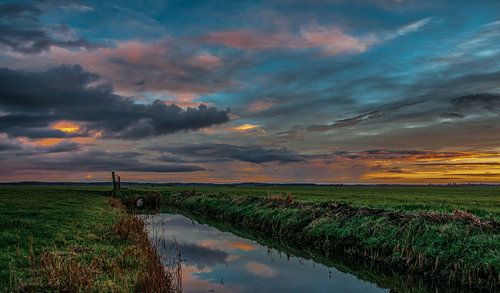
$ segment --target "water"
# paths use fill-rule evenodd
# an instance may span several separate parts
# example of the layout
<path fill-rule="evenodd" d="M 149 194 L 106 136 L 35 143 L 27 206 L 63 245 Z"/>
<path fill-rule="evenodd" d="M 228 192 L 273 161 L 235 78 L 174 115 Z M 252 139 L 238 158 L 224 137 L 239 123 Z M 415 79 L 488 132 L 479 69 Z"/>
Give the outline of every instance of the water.
<path fill-rule="evenodd" d="M 373 283 L 361 279 L 353 275 L 308 259 L 287 255 L 277 250 L 261 245 L 256 242 L 196 221 L 180 214 L 155 214 L 147 217 L 148 229 L 151 238 L 159 246 L 163 263 L 171 263 L 176 251 L 173 244 L 174 239 L 182 255 L 182 280 L 184 292 L 386 292 L 389 290 L 379 287 Z"/>

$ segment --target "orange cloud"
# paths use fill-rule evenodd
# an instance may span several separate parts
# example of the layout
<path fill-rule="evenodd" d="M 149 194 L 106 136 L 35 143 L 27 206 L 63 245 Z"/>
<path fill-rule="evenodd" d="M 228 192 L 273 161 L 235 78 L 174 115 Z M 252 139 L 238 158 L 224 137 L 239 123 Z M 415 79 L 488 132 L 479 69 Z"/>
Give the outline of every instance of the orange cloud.
<path fill-rule="evenodd" d="M 249 111 L 252 112 L 260 112 L 268 109 L 272 107 L 277 104 L 277 100 L 275 99 L 269 98 L 265 98 L 265 99 L 254 102 L 249 105 Z"/>
<path fill-rule="evenodd" d="M 344 33 L 338 28 L 329 29 L 322 27 L 314 27 L 301 32 L 303 40 L 300 46 L 307 47 L 321 47 L 326 54 L 331 55 L 336 55 L 345 52 L 352 52 L 361 53 L 366 51 L 371 45 L 375 44 L 376 39 L 373 35 L 366 38 L 359 38 L 348 35 Z"/>
<path fill-rule="evenodd" d="M 203 41 L 210 43 L 220 43 L 230 47 L 242 49 L 260 49 L 258 50 L 280 47 L 284 44 L 290 43 L 293 39 L 287 34 L 263 34 L 249 30 L 236 30 L 234 31 L 228 31 L 214 32 L 210 33 L 203 38 Z"/>
<path fill-rule="evenodd" d="M 249 262 L 246 266 L 249 272 L 253 273 L 252 274 L 267 278 L 270 278 L 276 275 L 277 273 L 275 270 L 268 266 L 260 263 L 254 262 Z"/>
<path fill-rule="evenodd" d="M 66 133 L 74 133 L 80 131 L 80 129 L 81 129 L 79 125 L 73 122 L 69 121 L 59 121 L 51 125 L 51 128 L 54 129 L 59 130 Z"/>
<path fill-rule="evenodd" d="M 35 142 L 41 146 L 51 146 L 62 142 L 65 139 L 59 138 L 47 138 L 43 139 L 39 139 Z"/>
<path fill-rule="evenodd" d="M 202 54 L 196 55 L 196 56 L 192 58 L 191 63 L 195 66 L 207 69 L 212 69 L 214 68 L 222 65 L 221 59 L 214 55 L 208 53 L 204 53 Z"/>
<path fill-rule="evenodd" d="M 58 47 L 52 47 L 50 52 L 45 52 L 43 58 L 52 64 L 81 64 L 85 69 L 99 74 L 105 82 L 112 83 L 116 93 L 126 96 L 131 96 L 135 97 L 145 91 L 156 94 L 167 94 L 176 98 L 189 95 L 198 97 L 200 94 L 212 92 L 217 88 L 229 86 L 228 82 L 221 85 L 197 80 L 195 76 L 191 76 L 190 66 L 195 66 L 208 70 L 212 70 L 223 65 L 220 58 L 207 52 L 191 56 L 184 56 L 180 59 L 174 57 L 175 54 L 169 44 L 168 40 L 164 39 L 157 42 L 149 43 L 137 41 L 129 41 L 117 42 L 115 47 L 86 50 L 74 51 Z M 120 60 L 123 62 L 110 62 L 110 60 Z"/>
<path fill-rule="evenodd" d="M 199 241 L 198 245 L 205 247 L 214 248 L 235 249 L 245 251 L 251 251 L 256 249 L 257 248 L 253 245 L 249 243 L 241 242 L 234 242 L 222 241 L 210 239 L 206 239 Z"/>
<path fill-rule="evenodd" d="M 231 243 L 231 247 L 244 251 L 251 251 L 256 249 L 256 247 L 255 246 L 248 243 L 242 242 L 233 242 L 235 243 Z"/>
<path fill-rule="evenodd" d="M 342 53 L 360 53 L 365 51 L 372 45 L 376 43 L 376 37 L 372 35 L 362 38 L 349 35 L 343 32 L 341 28 L 335 27 L 329 28 L 317 26 L 302 29 L 300 35 L 293 35 L 287 32 L 264 33 L 248 30 L 225 31 L 208 33 L 202 40 L 209 43 L 219 43 L 229 47 L 244 49 L 248 49 L 261 50 L 273 48 L 286 48 L 301 49 L 318 47 L 322 49 L 325 54 L 332 55 L 336 55 Z"/>
<path fill-rule="evenodd" d="M 235 131 L 239 131 L 244 132 L 256 129 L 260 127 L 259 125 L 252 124 L 246 123 L 241 125 L 229 128 L 231 130 Z"/>

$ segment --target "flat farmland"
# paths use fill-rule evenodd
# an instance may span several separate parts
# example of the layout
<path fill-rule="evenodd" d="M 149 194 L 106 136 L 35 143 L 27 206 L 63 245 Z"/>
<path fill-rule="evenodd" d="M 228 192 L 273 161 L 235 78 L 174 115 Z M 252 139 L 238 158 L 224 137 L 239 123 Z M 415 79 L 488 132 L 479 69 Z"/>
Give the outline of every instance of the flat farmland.
<path fill-rule="evenodd" d="M 469 211 L 482 218 L 500 220 L 500 186 L 368 186 L 257 186 L 253 187 L 241 186 L 210 186 L 185 186 L 163 187 L 153 187 L 156 191 L 195 191 L 201 193 L 210 193 L 214 194 L 221 193 L 237 196 L 287 196 L 289 192 L 297 201 L 311 202 L 332 201 L 352 204 L 354 206 L 380 208 L 405 211 L 432 211 L 449 213 L 457 209 Z"/>

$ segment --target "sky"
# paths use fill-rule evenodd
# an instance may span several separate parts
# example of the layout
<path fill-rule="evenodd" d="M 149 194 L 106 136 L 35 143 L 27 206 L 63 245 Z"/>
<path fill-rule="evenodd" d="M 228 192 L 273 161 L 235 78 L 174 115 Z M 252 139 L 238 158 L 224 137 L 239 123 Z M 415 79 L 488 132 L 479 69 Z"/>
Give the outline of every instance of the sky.
<path fill-rule="evenodd" d="M 124 181 L 231 183 L 235 182 L 388 183 L 500 183 L 500 1 L 357 0 L 193 1 L 80 1 L 0 1 L 0 181 L 110 181 L 110 171 L 118 172 Z"/>

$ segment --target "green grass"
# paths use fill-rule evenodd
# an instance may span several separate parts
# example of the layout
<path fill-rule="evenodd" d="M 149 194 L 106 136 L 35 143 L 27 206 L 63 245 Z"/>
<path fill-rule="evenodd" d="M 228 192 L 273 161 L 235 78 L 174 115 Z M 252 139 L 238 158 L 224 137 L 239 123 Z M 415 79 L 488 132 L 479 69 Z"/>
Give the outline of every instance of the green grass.
<path fill-rule="evenodd" d="M 339 253 L 357 256 L 399 269 L 433 278 L 453 280 L 454 283 L 470 284 L 469 278 L 484 286 L 494 283 L 498 287 L 500 264 L 500 237 L 498 231 L 480 230 L 461 220 L 446 221 L 438 223 L 417 216 L 423 211 L 451 214 L 454 209 L 468 210 L 483 219 L 498 221 L 500 217 L 500 188 L 489 186 L 429 187 L 379 186 L 254 187 L 196 186 L 196 197 L 181 191 L 193 191 L 191 186 L 179 187 L 154 187 L 178 206 L 242 228 L 261 231 L 270 236 L 285 240 L 298 247 L 306 246 L 321 251 L 327 255 Z M 32 275 L 33 271 L 30 264 L 30 241 L 37 257 L 46 252 L 58 252 L 68 255 L 76 255 L 79 263 L 88 264 L 97 256 L 103 256 L 108 263 L 118 264 L 119 272 L 109 270 L 102 273 L 96 282 L 99 288 L 132 288 L 142 266 L 129 255 L 124 257 L 125 253 L 130 247 L 129 241 L 118 238 L 114 234 L 112 227 L 123 214 L 122 210 L 110 208 L 102 194 L 110 188 L 77 186 L 1 186 L 0 194 L 0 289 L 7 288 L 14 271 L 18 283 L 29 285 L 38 285 Z M 409 219 L 395 220 L 386 215 L 366 214 L 351 214 L 352 210 L 332 212 L 330 208 L 321 203 L 329 201 L 353 204 L 354 208 L 365 207 L 396 211 L 411 215 Z M 283 203 L 277 196 L 285 197 L 289 191 L 295 199 L 293 204 Z"/>
<path fill-rule="evenodd" d="M 111 207 L 98 188 L 85 189 L 81 187 L 31 187 L 15 186 L 15 187 L 0 187 L 0 245 L 2 249 L 0 253 L 0 291 L 15 286 L 11 280 L 15 273 L 15 283 L 33 287 L 47 285 L 38 283 L 31 275 L 33 271 L 30 264 L 30 250 L 31 242 L 35 258 L 39 258 L 44 252 L 55 252 L 68 256 L 74 256 L 80 264 L 89 265 L 98 256 L 104 256 L 104 262 L 110 263 L 121 258 L 120 269 L 127 265 L 130 269 L 121 271 L 127 276 L 116 276 L 111 270 L 105 271 L 96 279 L 97 288 L 108 290 L 132 286 L 140 267 L 137 260 L 132 257 L 123 257 L 125 251 L 130 248 L 130 242 L 116 237 L 113 232 L 113 225 L 125 214 L 122 210 Z"/>
<path fill-rule="evenodd" d="M 423 277 L 435 282 L 486 290 L 500 288 L 500 235 L 497 224 L 486 227 L 474 225 L 477 219 L 467 214 L 454 216 L 450 213 L 442 214 L 457 208 L 472 210 L 489 220 L 498 218 L 498 189 L 489 187 L 456 187 L 452 188 L 406 187 L 380 187 L 304 188 L 279 188 L 269 192 L 284 195 L 266 197 L 268 188 L 197 188 L 196 193 L 184 192 L 181 187 L 163 191 L 166 200 L 171 205 L 246 229 L 258 231 L 293 244 L 298 247 L 315 249 L 327 255 L 348 255 Z M 352 202 L 353 206 L 344 204 L 336 205 L 325 203 L 326 200 L 346 202 Z M 298 200 L 289 201 L 286 197 L 286 191 L 291 191 Z M 407 201 L 399 200 L 395 193 L 405 197 Z M 418 204 L 420 199 L 425 199 L 427 205 Z M 481 193 L 477 198 L 471 191 Z M 412 194 L 416 189 L 419 193 Z"/>
<path fill-rule="evenodd" d="M 316 202 L 331 201 L 349 203 L 355 206 L 380 208 L 407 211 L 423 211 L 421 210 L 444 212 L 451 212 L 455 209 L 467 210 L 484 219 L 500 220 L 500 186 L 459 186 L 455 187 L 439 186 L 325 186 L 263 187 L 238 187 L 216 186 L 195 186 L 196 191 L 203 193 L 224 193 L 236 196 L 262 196 L 284 194 L 291 192 L 297 201 L 310 202 Z M 172 191 L 192 191 L 193 187 L 187 186 L 183 187 L 156 187 L 155 190 Z"/>

